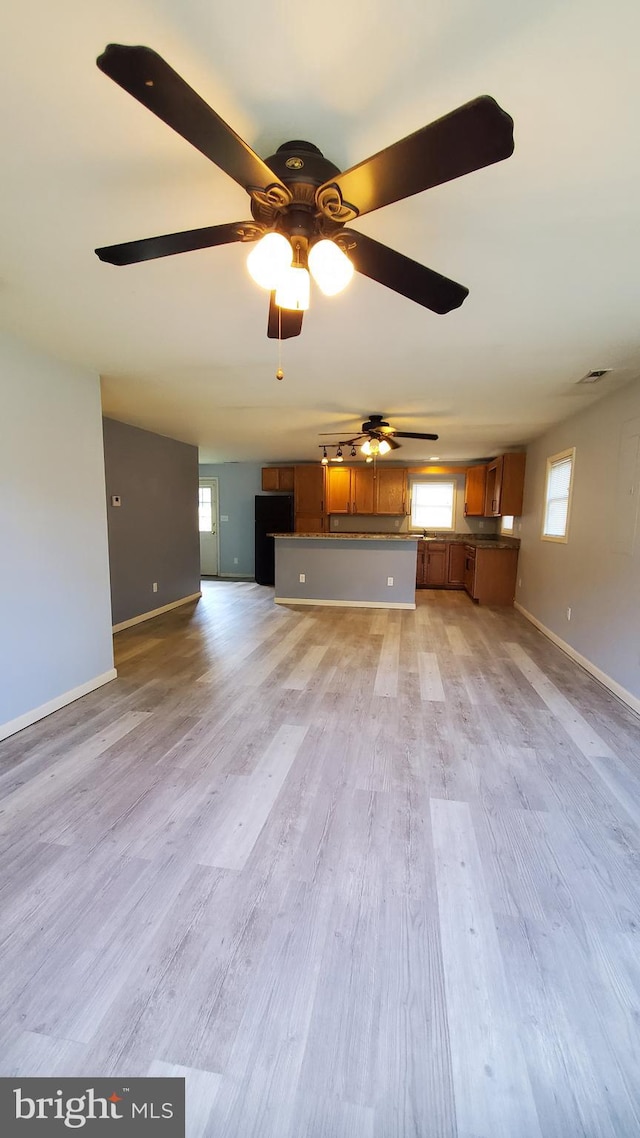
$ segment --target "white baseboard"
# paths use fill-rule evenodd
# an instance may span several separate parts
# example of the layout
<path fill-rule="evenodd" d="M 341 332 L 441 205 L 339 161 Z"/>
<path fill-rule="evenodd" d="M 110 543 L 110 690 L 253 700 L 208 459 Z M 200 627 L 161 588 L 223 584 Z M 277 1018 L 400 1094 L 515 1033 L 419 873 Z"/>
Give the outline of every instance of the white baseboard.
<path fill-rule="evenodd" d="M 180 599 L 117 624 L 112 627 L 112 632 L 115 633 L 153 618 L 171 610 L 198 599 L 203 595 L 199 590 L 198 592 Z"/>
<path fill-rule="evenodd" d="M 575 662 L 582 667 L 636 713 L 640 715 L 640 699 L 634 695 L 571 646 L 548 628 L 532 614 L 525 609 L 518 602 L 514 602 L 514 607 L 530 622 Z"/>
<path fill-rule="evenodd" d="M 117 677 L 117 670 L 113 668 L 108 671 L 58 696 L 44 704 L 12 720 L 0 725 L 0 741 L 16 733 L 87 694 Z"/>
<path fill-rule="evenodd" d="M 415 602 L 388 602 L 345 600 L 320 599 L 296 598 L 285 598 L 275 597 L 274 600 L 276 604 L 297 605 L 311 605 L 345 607 L 358 607 L 382 609 L 396 609 L 415 610 L 416 606 Z"/>

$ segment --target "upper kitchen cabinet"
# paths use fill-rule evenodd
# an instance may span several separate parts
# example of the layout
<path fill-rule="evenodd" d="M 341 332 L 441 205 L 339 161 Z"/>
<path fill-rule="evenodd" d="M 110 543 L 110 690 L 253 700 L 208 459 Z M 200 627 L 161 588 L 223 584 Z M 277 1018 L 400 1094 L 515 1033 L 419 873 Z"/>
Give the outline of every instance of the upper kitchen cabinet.
<path fill-rule="evenodd" d="M 375 515 L 401 515 L 406 512 L 407 494 L 407 471 L 403 468 L 391 467 L 374 469 L 373 465 L 348 467 L 343 465 L 332 465 L 326 468 L 327 478 L 327 514 Z"/>
<path fill-rule="evenodd" d="M 325 510 L 324 506 L 325 488 L 325 472 L 324 467 L 315 464 L 295 466 L 294 471 L 294 495 L 295 533 L 318 533 L 324 531 Z"/>
<path fill-rule="evenodd" d="M 294 468 L 290 466 L 279 467 L 275 466 L 262 468 L 262 491 L 282 491 L 293 492 L 294 488 Z"/>
<path fill-rule="evenodd" d="M 506 515 L 520 516 L 522 512 L 526 455 L 522 452 L 517 453 L 508 453 L 500 456 L 487 465 L 486 478 L 484 516 L 491 517 Z"/>
<path fill-rule="evenodd" d="M 374 501 L 374 470 L 370 464 L 363 467 L 355 467 L 351 469 L 352 513 L 370 515 L 376 512 Z"/>
<path fill-rule="evenodd" d="M 380 515 L 399 515 L 406 514 L 408 498 L 407 490 L 408 480 L 406 468 L 378 466 L 375 472 L 375 484 L 374 513 Z"/>
<path fill-rule="evenodd" d="M 371 515 L 375 513 L 374 496 L 374 472 L 372 467 L 347 467 L 343 465 L 337 465 L 326 468 L 327 486 L 327 514 Z"/>
<path fill-rule="evenodd" d="M 351 468 L 340 465 L 326 467 L 326 514 L 352 514 Z"/>
<path fill-rule="evenodd" d="M 464 516 L 485 516 L 485 506 L 487 471 L 487 465 L 469 466 L 466 471 L 465 484 Z"/>

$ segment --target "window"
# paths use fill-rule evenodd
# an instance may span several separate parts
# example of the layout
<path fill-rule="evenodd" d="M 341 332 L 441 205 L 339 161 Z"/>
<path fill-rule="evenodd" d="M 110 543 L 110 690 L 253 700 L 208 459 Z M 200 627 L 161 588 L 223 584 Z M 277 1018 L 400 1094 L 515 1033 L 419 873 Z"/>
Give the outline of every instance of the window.
<path fill-rule="evenodd" d="M 575 447 L 547 459 L 547 465 L 542 534 L 543 540 L 547 540 L 566 543 L 568 539 L 568 527 L 573 471 L 575 456 Z"/>
<path fill-rule="evenodd" d="M 455 495 L 456 485 L 454 481 L 430 480 L 412 482 L 411 501 L 411 527 L 419 529 L 442 530 L 453 530 L 455 518 Z"/>
<path fill-rule="evenodd" d="M 212 491 L 210 486 L 200 486 L 199 491 L 199 531 L 204 532 L 211 533 L 213 529 L 212 506 Z"/>

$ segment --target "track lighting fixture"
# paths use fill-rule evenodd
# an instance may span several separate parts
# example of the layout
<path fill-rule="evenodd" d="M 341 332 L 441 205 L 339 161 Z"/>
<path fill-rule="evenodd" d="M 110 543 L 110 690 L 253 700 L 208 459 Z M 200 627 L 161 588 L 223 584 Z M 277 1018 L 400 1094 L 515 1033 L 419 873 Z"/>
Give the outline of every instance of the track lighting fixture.
<path fill-rule="evenodd" d="M 372 462 L 375 458 L 380 457 L 388 453 L 393 449 L 397 449 L 398 445 L 388 441 L 384 438 L 380 438 L 371 434 L 359 448 L 367 463 Z M 343 448 L 350 447 L 349 454 L 350 458 L 358 458 L 358 452 L 355 444 L 357 440 L 349 440 L 345 442 L 341 442 L 334 444 L 319 444 L 322 451 L 321 463 L 326 466 L 330 462 L 344 462 Z M 327 446 L 336 448 L 336 455 L 329 456 L 327 450 Z"/>

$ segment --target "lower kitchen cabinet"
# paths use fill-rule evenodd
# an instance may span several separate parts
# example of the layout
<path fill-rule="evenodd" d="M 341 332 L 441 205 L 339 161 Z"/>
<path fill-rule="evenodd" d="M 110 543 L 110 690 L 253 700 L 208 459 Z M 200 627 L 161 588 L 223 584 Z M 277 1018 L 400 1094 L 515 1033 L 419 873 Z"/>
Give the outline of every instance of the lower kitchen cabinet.
<path fill-rule="evenodd" d="M 444 587 L 447 582 L 447 545 L 443 542 L 423 542 L 426 547 L 425 560 L 424 583 L 426 587 Z"/>
<path fill-rule="evenodd" d="M 518 551 L 514 548 L 475 548 L 471 546 L 465 546 L 465 565 L 464 582 L 466 591 L 476 603 L 496 605 L 512 605 L 515 597 Z"/>
<path fill-rule="evenodd" d="M 476 603 L 498 605 L 512 605 L 515 593 L 518 553 L 517 548 L 495 548 L 452 542 L 424 541 L 418 541 L 416 584 L 418 588 L 439 588 L 464 589 Z"/>
<path fill-rule="evenodd" d="M 465 547 L 462 543 L 448 543 L 447 570 L 447 585 L 452 588 L 464 588 Z"/>
<path fill-rule="evenodd" d="M 418 545 L 416 587 L 449 588 L 464 588 L 464 547 L 461 543 L 429 541 L 419 540 Z"/>

